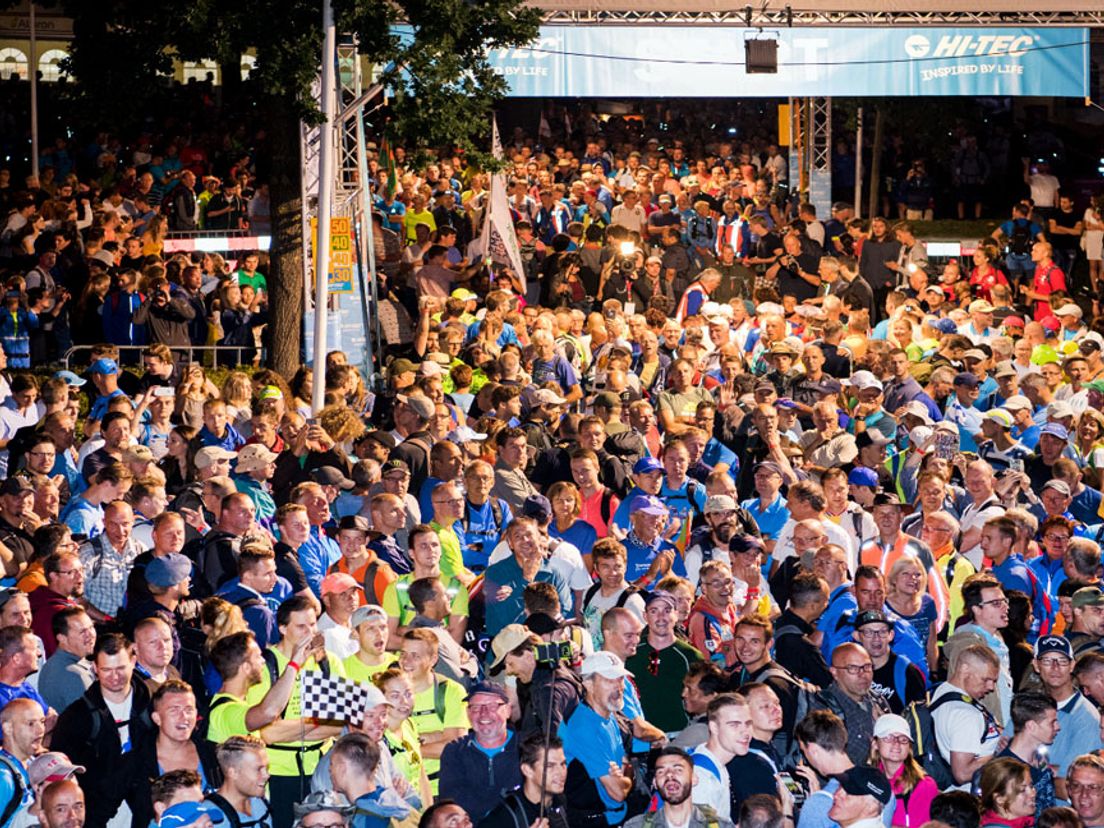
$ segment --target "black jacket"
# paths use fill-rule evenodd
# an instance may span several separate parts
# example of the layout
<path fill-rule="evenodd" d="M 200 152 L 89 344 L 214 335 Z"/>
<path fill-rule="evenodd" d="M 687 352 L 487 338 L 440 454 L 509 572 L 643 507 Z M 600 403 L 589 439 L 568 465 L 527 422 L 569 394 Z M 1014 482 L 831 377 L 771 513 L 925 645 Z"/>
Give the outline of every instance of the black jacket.
<path fill-rule="evenodd" d="M 790 610 L 786 610 L 775 622 L 775 645 L 776 661 L 795 675 L 822 688 L 832 684 L 833 678 L 819 648 L 807 637 L 814 632 L 814 628 Z"/>
<path fill-rule="evenodd" d="M 96 682 L 81 697 L 61 713 L 52 736 L 51 749 L 65 753 L 73 764 L 84 766 L 87 770 L 76 777 L 86 797 L 86 813 L 85 828 L 104 828 L 126 796 L 134 766 L 135 750 L 130 746 L 140 744 L 156 730 L 150 717 L 151 697 L 146 685 L 136 673 L 131 679 L 132 699 L 128 741 L 125 752 L 116 723 L 103 697 L 100 682 Z"/>
<path fill-rule="evenodd" d="M 133 816 L 132 828 L 146 828 L 154 818 L 151 795 L 151 784 L 162 774 L 158 761 L 156 744 L 158 732 L 154 729 L 134 750 L 131 759 L 131 773 L 125 798 Z M 205 781 L 205 789 L 213 789 L 219 787 L 222 781 L 221 772 L 216 759 L 213 744 L 198 736 L 198 731 L 193 735 L 192 740 L 197 750 Z"/>
<path fill-rule="evenodd" d="M 445 746 L 441 756 L 439 784 L 440 796 L 455 800 L 471 817 L 476 824 L 500 802 L 505 793 L 521 785 L 523 781 L 520 770 L 517 733 L 511 734 L 502 751 L 489 758 L 476 744 L 474 734 L 469 734 Z"/>

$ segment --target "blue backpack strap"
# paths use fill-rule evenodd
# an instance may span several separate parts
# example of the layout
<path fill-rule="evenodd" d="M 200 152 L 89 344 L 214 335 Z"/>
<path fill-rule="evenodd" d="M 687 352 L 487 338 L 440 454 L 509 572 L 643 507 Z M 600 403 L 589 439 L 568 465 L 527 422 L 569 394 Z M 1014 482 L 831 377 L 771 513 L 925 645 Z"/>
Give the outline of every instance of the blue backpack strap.
<path fill-rule="evenodd" d="M 718 767 L 711 757 L 702 753 L 694 753 L 690 755 L 696 767 L 701 767 L 715 775 L 718 779 L 722 778 Z"/>
<path fill-rule="evenodd" d="M 909 702 L 906 695 L 907 681 L 907 667 L 911 664 L 908 660 L 900 656 L 895 659 L 894 670 L 894 679 L 895 691 L 902 704 L 907 706 Z"/>

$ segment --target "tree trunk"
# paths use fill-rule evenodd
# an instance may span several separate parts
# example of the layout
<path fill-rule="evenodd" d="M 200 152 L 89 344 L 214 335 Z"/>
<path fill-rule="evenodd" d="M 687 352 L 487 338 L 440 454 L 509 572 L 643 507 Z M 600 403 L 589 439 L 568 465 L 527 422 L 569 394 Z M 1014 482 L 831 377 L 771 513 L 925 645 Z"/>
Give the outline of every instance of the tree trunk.
<path fill-rule="evenodd" d="M 881 172 L 880 168 L 884 141 L 885 123 L 883 108 L 880 103 L 875 106 L 875 120 L 869 176 L 869 192 L 867 218 L 870 219 L 881 214 L 880 205 L 880 186 Z"/>
<path fill-rule="evenodd" d="M 299 125 L 291 107 L 271 99 L 267 108 L 271 158 L 270 195 L 273 230 L 270 254 L 269 303 L 269 367 L 288 378 L 292 377 L 302 363 L 303 286 L 302 210 L 300 177 L 301 173 Z"/>

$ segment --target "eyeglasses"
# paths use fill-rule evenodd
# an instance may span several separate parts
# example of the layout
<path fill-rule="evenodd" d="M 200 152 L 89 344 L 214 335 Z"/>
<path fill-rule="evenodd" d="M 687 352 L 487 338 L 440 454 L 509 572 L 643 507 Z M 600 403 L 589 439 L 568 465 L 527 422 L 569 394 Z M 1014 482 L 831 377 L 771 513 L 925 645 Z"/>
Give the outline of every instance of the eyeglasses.
<path fill-rule="evenodd" d="M 1068 793 L 1075 794 L 1079 792 L 1084 792 L 1093 796 L 1097 796 L 1104 792 L 1104 785 L 1098 784 L 1088 784 L 1069 781 L 1067 784 Z"/>
<path fill-rule="evenodd" d="M 1068 535 L 1049 533 L 1044 536 L 1044 540 L 1054 543 L 1064 543 L 1069 541 L 1070 537 Z"/>
<path fill-rule="evenodd" d="M 44 457 L 42 458 L 51 457 L 56 457 L 56 453 L 51 451 L 50 452 L 42 451 L 32 451 L 27 454 L 33 457 Z"/>
<path fill-rule="evenodd" d="M 988 601 L 979 602 L 979 606 L 986 606 L 1005 607 L 1009 606 L 1009 602 L 1007 598 L 1001 598 L 997 599 L 993 599 Z"/>
<path fill-rule="evenodd" d="M 1069 659 L 1062 657 L 1055 657 L 1051 658 L 1046 658 L 1038 659 L 1038 663 L 1045 668 L 1062 668 L 1066 667 L 1071 663 Z"/>
<path fill-rule="evenodd" d="M 702 582 L 706 586 L 715 589 L 719 589 L 726 586 L 730 586 L 734 583 L 734 579 L 716 579 L 708 582 Z"/>
<path fill-rule="evenodd" d="M 858 630 L 858 634 L 863 637 L 874 638 L 884 638 L 888 637 L 890 631 L 887 629 L 870 629 L 865 628 Z"/>
<path fill-rule="evenodd" d="M 475 714 L 477 715 L 484 712 L 488 712 L 492 713 L 497 711 L 507 703 L 502 701 L 494 703 L 490 703 L 479 705 L 468 705 L 467 710 L 469 714 Z"/>
<path fill-rule="evenodd" d="M 842 665 L 838 668 L 843 670 L 852 676 L 860 676 L 866 673 L 872 674 L 875 671 L 871 662 L 866 664 L 856 665 L 855 664 L 847 665 Z"/>
<path fill-rule="evenodd" d="M 950 533 L 953 531 L 951 529 L 943 527 L 924 526 L 920 529 L 922 533 L 939 533 L 943 534 Z"/>
<path fill-rule="evenodd" d="M 72 575 L 76 573 L 83 574 L 83 570 L 79 568 L 74 569 L 66 570 L 60 570 L 56 573 L 61 576 L 67 576 Z"/>

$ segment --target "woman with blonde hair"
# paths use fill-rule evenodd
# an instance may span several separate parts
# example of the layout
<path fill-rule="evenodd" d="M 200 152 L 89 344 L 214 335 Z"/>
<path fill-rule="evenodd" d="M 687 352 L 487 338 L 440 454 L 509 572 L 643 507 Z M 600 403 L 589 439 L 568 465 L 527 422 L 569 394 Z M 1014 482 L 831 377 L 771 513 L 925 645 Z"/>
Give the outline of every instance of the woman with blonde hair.
<path fill-rule="evenodd" d="M 1029 828 L 1034 824 L 1036 791 L 1032 783 L 1030 768 L 1020 760 L 1010 757 L 1004 757 L 992 760 L 983 765 L 980 778 L 982 815 L 980 825 L 984 828 Z"/>
<path fill-rule="evenodd" d="M 234 427 L 238 428 L 252 416 L 251 404 L 253 392 L 252 382 L 248 375 L 240 371 L 233 371 L 226 376 L 221 388 L 221 396 L 227 405 L 227 413 L 229 420 Z"/>
<path fill-rule="evenodd" d="M 204 651 L 209 654 L 217 642 L 233 634 L 250 631 L 240 607 L 216 596 L 205 599 L 200 608 L 199 619 L 201 623 L 201 629 L 205 636 Z M 204 677 L 204 682 L 211 696 L 218 692 L 222 686 L 222 678 L 207 659 Z"/>
<path fill-rule="evenodd" d="M 154 255 L 161 256 L 164 246 L 164 241 L 168 232 L 168 222 L 165 216 L 158 214 L 151 218 L 141 236 L 144 256 Z"/>
<path fill-rule="evenodd" d="M 904 718 L 895 714 L 886 714 L 879 717 L 875 723 L 874 732 L 868 764 L 882 771 L 889 780 L 896 800 L 896 805 L 891 823 L 894 828 L 905 828 L 922 825 L 930 819 L 931 802 L 940 792 L 935 780 L 926 773 L 912 752 L 912 741 L 908 724 Z"/>
<path fill-rule="evenodd" d="M 934 599 L 927 593 L 927 574 L 917 557 L 902 555 L 891 566 L 886 579 L 887 587 L 886 604 L 889 609 L 911 624 L 915 630 L 927 657 L 927 665 L 917 665 L 923 667 L 934 667 L 937 663 L 938 611 Z"/>

